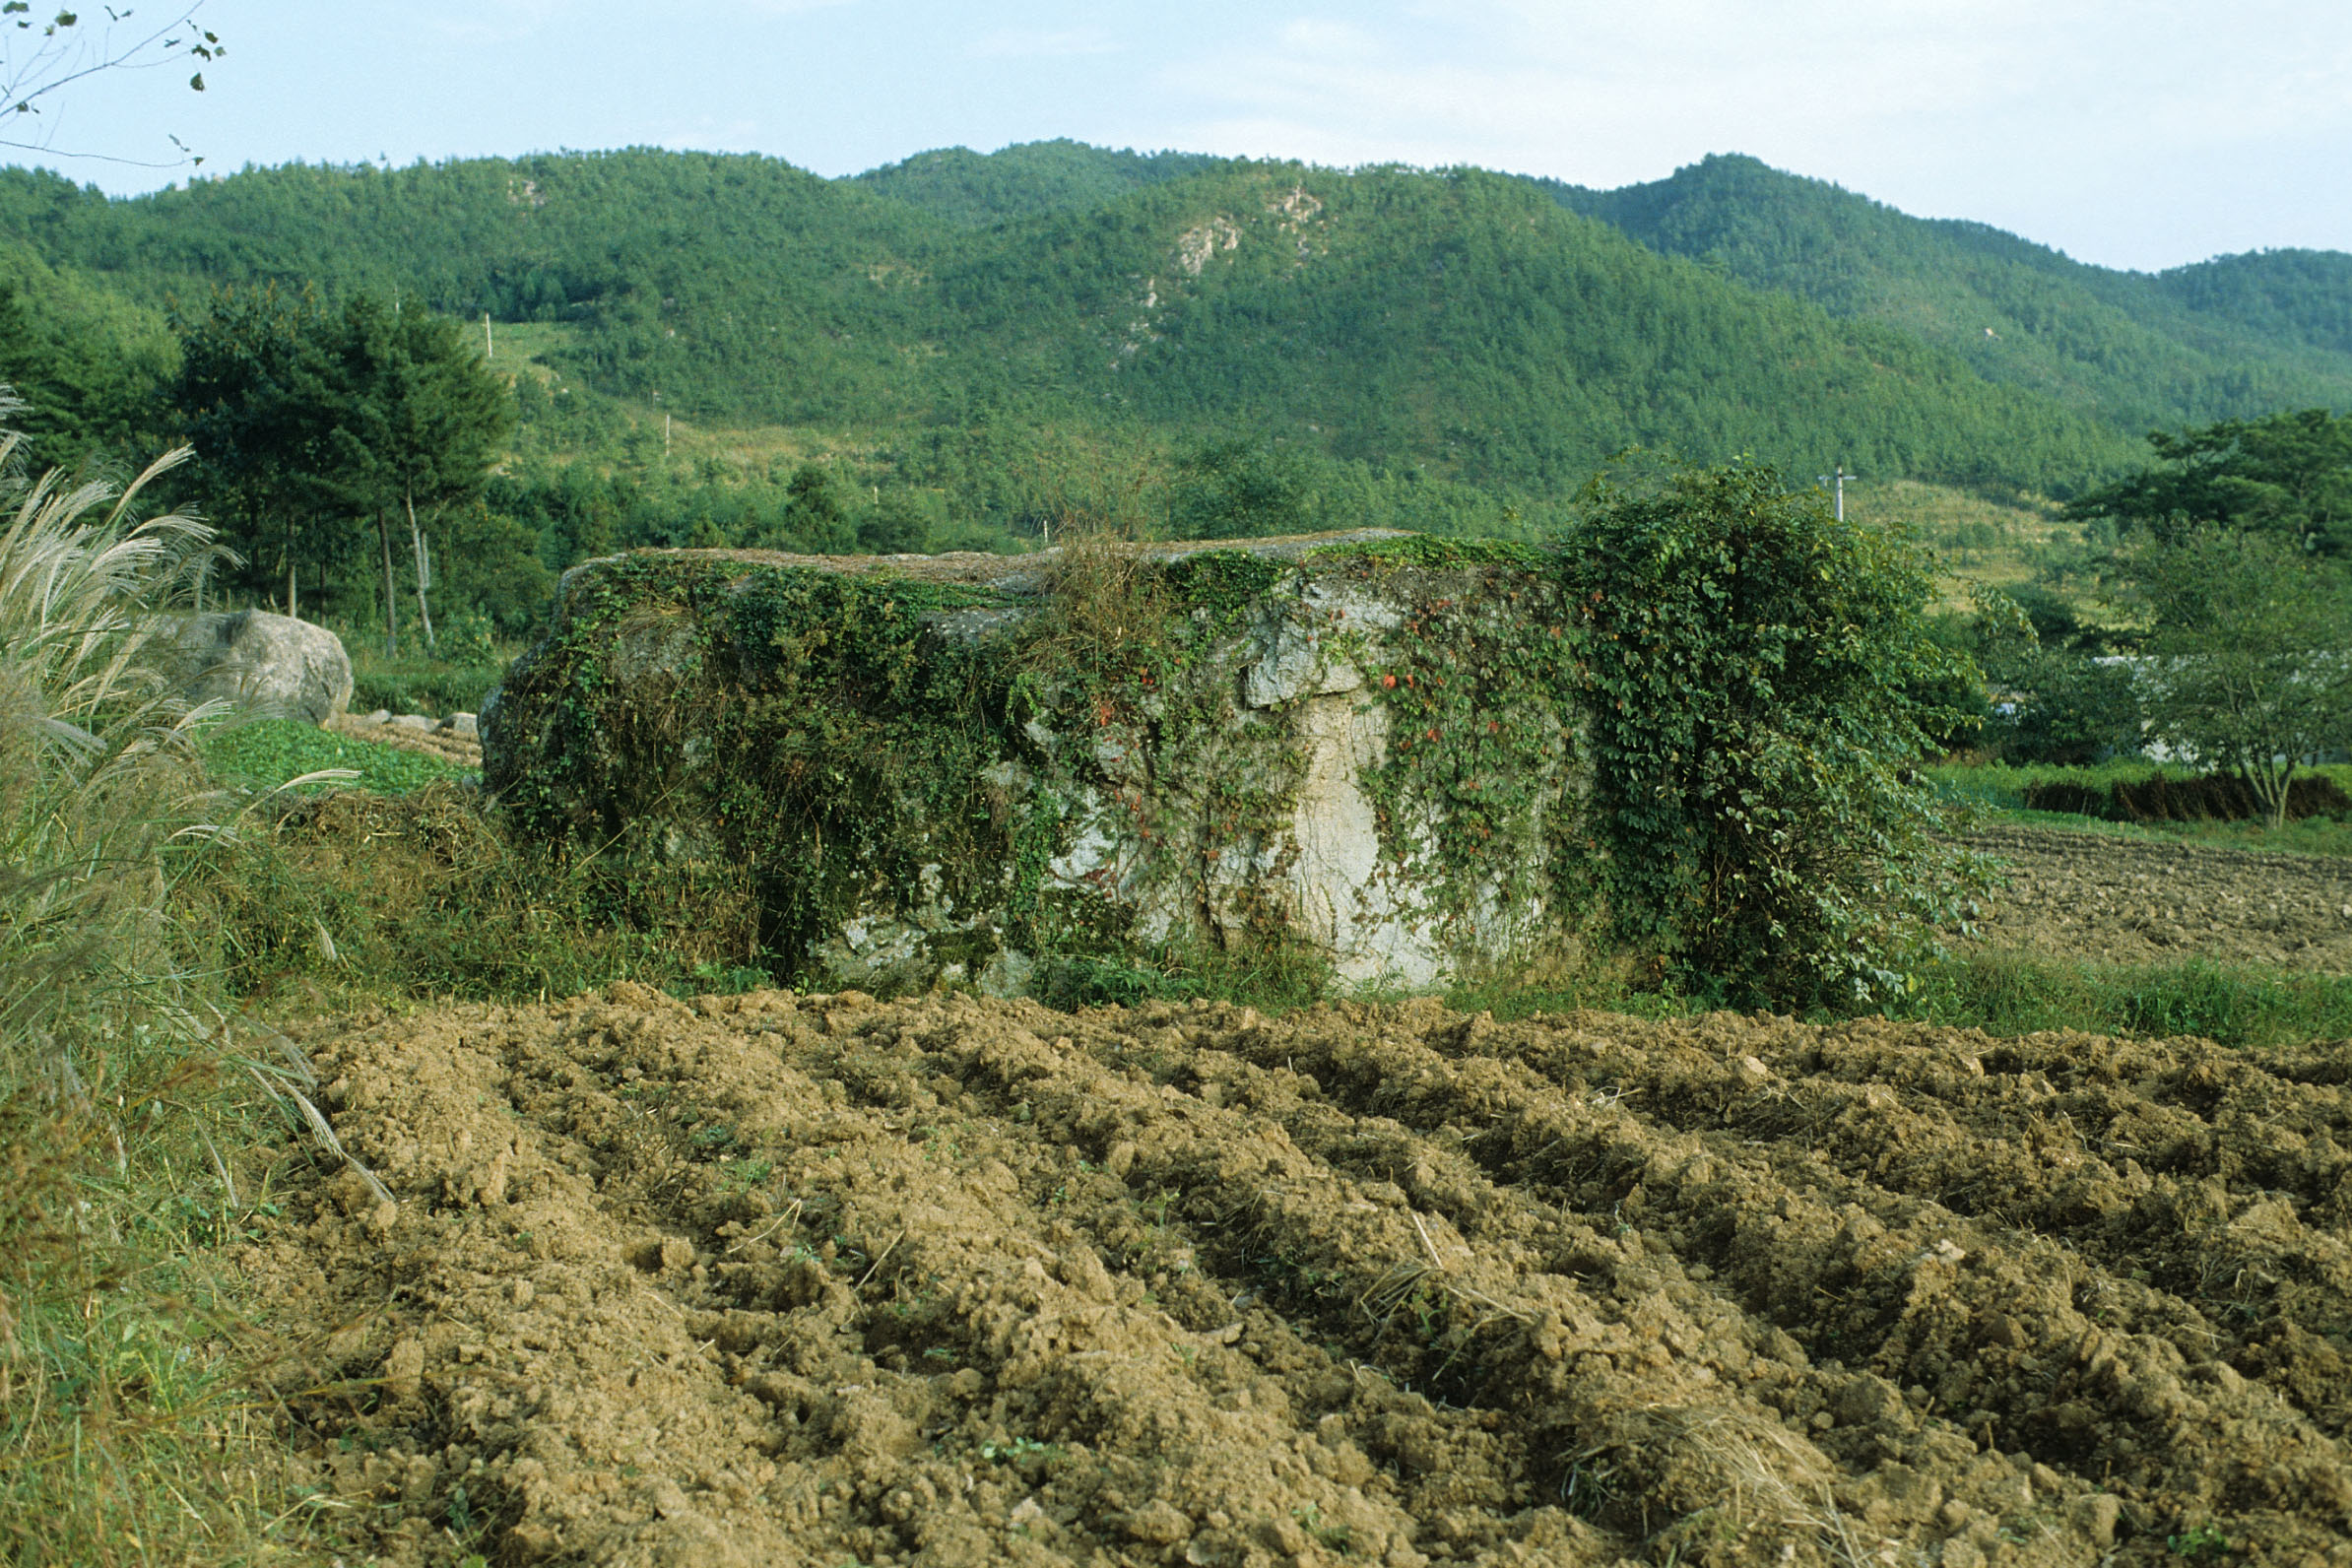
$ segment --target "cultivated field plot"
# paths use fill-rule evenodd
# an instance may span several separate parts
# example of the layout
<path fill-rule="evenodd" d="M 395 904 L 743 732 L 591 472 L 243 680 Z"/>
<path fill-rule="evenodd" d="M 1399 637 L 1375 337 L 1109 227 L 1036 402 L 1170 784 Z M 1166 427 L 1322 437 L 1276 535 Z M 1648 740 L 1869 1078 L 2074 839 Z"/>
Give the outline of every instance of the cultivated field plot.
<path fill-rule="evenodd" d="M 2177 962 L 2191 955 L 2222 963 L 2254 963 L 2314 972 L 2352 972 L 2352 859 L 2273 853 L 2058 829 L 2000 827 L 1970 833 L 1969 846 L 2005 861 L 2010 884 L 1990 899 L 1981 932 L 1987 945 L 2032 950 L 2045 956 L 2118 963 Z"/>
<path fill-rule="evenodd" d="M 453 1008 L 306 1031 L 336 1128 L 400 1199 L 295 1157 L 284 1220 L 239 1260 L 310 1343 L 281 1370 L 323 1486 L 347 1501 L 381 1560 L 668 1564 L 1880 1563 L 2155 1564 L 2206 1553 L 2274 1564 L 2352 1562 L 2352 1372 L 2339 1352 L 2352 1304 L 2352 1045 L 2255 1060 L 2202 1043 L 2046 1035 L 2013 1041 L 1873 1020 L 1827 1028 L 1732 1015 L 1653 1024 L 1596 1013 L 1504 1025 L 1429 1004 L 1331 1007 L 1275 1020 L 1210 1004 L 1061 1014 L 1027 1003 L 756 994 L 686 1005 L 626 985 L 551 1008 Z"/>

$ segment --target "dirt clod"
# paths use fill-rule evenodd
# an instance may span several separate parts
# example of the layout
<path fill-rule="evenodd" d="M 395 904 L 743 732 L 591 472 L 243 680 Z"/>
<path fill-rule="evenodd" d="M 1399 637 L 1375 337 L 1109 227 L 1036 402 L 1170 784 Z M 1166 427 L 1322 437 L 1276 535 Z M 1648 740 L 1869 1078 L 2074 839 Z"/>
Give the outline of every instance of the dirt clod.
<path fill-rule="evenodd" d="M 2048 1034 L 2013 1041 L 1868 1019 L 1826 1029 L 1767 1018 L 1470 1020 L 1431 1004 L 1331 1007 L 1272 1019 L 1210 1005 L 1055 1013 L 1031 1003 L 753 995 L 686 1004 L 624 985 L 553 1008 L 451 1008 L 308 1029 L 340 1138 L 403 1199 L 388 1234 L 372 1233 L 335 1171 L 296 1171 L 283 1216 L 239 1261 L 291 1324 L 332 1325 L 284 1375 L 316 1472 L 384 1563 L 986 1564 L 2172 1563 L 2176 1540 L 2226 1541 L 2234 1562 L 2338 1561 L 2351 1535 L 2352 1045 L 2258 1060 L 2202 1043 Z"/>

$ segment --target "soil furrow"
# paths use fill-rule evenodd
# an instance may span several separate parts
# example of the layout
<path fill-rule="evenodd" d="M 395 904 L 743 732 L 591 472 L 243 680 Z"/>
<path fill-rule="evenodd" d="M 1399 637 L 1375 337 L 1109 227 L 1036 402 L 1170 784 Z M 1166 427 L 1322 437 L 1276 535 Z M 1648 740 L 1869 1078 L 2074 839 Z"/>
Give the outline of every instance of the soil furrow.
<path fill-rule="evenodd" d="M 2214 1356 L 2215 1337 L 2196 1312 L 2135 1282 L 2104 1276 L 2052 1240 L 1972 1224 L 1948 1209 L 1843 1175 L 1831 1159 L 1799 1159 L 1787 1179 L 1749 1144 L 1722 1136 L 1660 1130 L 1630 1108 L 1643 1102 L 1625 1074 L 1612 1074 L 1603 1107 L 1510 1060 L 1508 1039 L 1542 1041 L 1543 1028 L 1481 1032 L 1447 1020 L 1430 1032 L 1451 1048 L 1481 1053 L 1461 1065 L 1429 1045 L 1347 1029 L 1281 1042 L 1286 1061 L 1333 1072 L 1336 1097 L 1391 1110 L 1423 1127 L 1493 1128 L 1469 1145 L 1536 1193 L 1648 1233 L 1686 1265 L 1695 1261 L 1752 1309 L 1789 1330 L 1829 1367 L 1883 1378 L 1889 1414 L 1909 1401 L 2054 1470 L 2111 1485 L 2155 1516 L 2220 1509 L 2340 1519 L 2351 1498 L 2342 1448 L 2290 1405 Z M 1764 1094 L 1778 1075 L 1746 1065 L 1705 1064 Z M 1855 1119 L 1845 1111 L 1817 1123 L 1816 1138 L 1834 1145 Z M 2076 1309 L 2077 1293 L 2100 1303 L 2102 1323 Z M 1893 1091 L 1873 1085 L 1882 1112 L 1894 1108 Z M 1860 1465 L 1869 1450 L 1851 1446 L 1838 1457 Z"/>
<path fill-rule="evenodd" d="M 2344 1424 L 2340 1058 L 2321 1052 L 2276 1073 L 2192 1042 L 1993 1041 L 1947 1032 L 1724 1017 L 1662 1025 L 1589 1015 L 1500 1027 L 1427 1004 L 1323 1009 L 1281 1019 L 1207 1005 L 1059 1014 L 1032 1004 L 755 995 L 685 1005 L 628 986 L 563 1006 L 386 1016 L 310 1030 L 339 1136 L 401 1200 L 297 1156 L 282 1182 L 289 1213 L 241 1259 L 311 1332 L 286 1369 L 321 1485 L 365 1511 L 368 1549 L 389 1563 L 928 1563 L 1928 1562 L 1944 1565 L 2172 1561 L 2175 1541 L 2226 1540 L 2252 1562 L 2352 1561 Z"/>

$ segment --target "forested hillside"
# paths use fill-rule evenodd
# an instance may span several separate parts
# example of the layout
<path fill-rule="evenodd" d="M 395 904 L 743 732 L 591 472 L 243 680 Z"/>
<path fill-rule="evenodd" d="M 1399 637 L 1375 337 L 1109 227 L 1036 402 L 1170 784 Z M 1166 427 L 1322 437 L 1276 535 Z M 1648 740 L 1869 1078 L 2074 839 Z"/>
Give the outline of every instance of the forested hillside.
<path fill-rule="evenodd" d="M 824 182 L 771 160 L 636 152 L 369 170 L 297 166 L 249 173 L 114 203 L 39 175 L 0 177 L 0 233 L 20 236 L 46 261 L 152 304 L 198 305 L 213 285 L 259 283 L 417 299 L 442 312 L 575 326 L 558 359 L 592 388 L 710 422 L 897 429 L 918 442 L 985 418 L 1095 429 L 1136 426 L 1178 439 L 1245 428 L 1334 458 L 1534 494 L 1558 493 L 1612 450 L 1637 440 L 1710 457 L 1744 448 L 1800 469 L 1843 460 L 1882 472 L 1965 482 L 2069 487 L 2121 457 L 2123 441 L 2083 414 L 1985 380 L 1949 352 L 1658 255 L 1503 175 L 1221 163 L 1096 202 L 974 229 L 850 182 Z"/>
<path fill-rule="evenodd" d="M 984 156 L 961 147 L 934 150 L 851 177 L 855 183 L 877 194 L 913 205 L 959 225 L 977 228 L 1014 219 L 1100 206 L 1133 190 L 1199 172 L 1225 162 L 1206 155 L 1099 149 L 1066 139 L 1012 146 Z"/>
<path fill-rule="evenodd" d="M 2352 256 L 2342 252 L 2285 249 L 2227 256 L 2158 274 L 2156 282 L 2168 293 L 2203 315 L 2229 320 L 2274 341 L 2352 356 Z"/>
<path fill-rule="evenodd" d="M 1987 380 L 2039 391 L 2128 431 L 2250 416 L 2287 406 L 2352 406 L 2352 258 L 2336 253 L 2283 252 L 2227 258 L 2155 276 L 2098 268 L 1980 223 L 1917 219 L 1827 183 L 1779 172 L 1750 158 L 1718 156 L 1680 169 L 1665 180 L 1604 191 L 1539 181 L 1562 206 L 1606 222 L 1662 254 L 1690 258 L 1745 285 L 1808 299 L 1842 319 L 1878 322 L 1957 355 Z"/>
<path fill-rule="evenodd" d="M 519 418 L 507 461 L 447 558 L 454 595 L 493 539 L 537 556 L 479 574 L 482 603 L 509 622 L 533 573 L 617 545 L 763 543 L 808 548 L 1015 547 L 1069 517 L 1116 513 L 1143 527 L 1209 535 L 1378 522 L 1452 532 L 1540 533 L 1609 455 L 1635 443 L 1711 461 L 1746 451 L 1804 478 L 1840 463 L 1875 478 L 2065 497 L 2134 462 L 2144 429 L 2298 406 L 2352 406 L 2352 257 L 2290 251 L 2222 259 L 2156 277 L 2102 271 L 1979 225 L 1923 221 L 1743 159 L 1713 159 L 1658 183 L 1603 193 L 1474 170 L 1357 169 L 1094 149 L 1062 140 L 979 155 L 952 148 L 834 181 L 769 159 L 638 150 L 385 167 L 287 165 L 115 202 L 50 174 L 0 170 L 0 374 L 28 393 L 36 460 L 130 459 L 194 427 L 174 401 L 180 339 L 210 319 L 225 288 L 336 309 L 359 297 L 462 318 L 512 383 Z M 197 500 L 232 516 L 203 461 L 183 477 Z M 315 589 L 335 603 L 338 567 L 320 559 Z"/>

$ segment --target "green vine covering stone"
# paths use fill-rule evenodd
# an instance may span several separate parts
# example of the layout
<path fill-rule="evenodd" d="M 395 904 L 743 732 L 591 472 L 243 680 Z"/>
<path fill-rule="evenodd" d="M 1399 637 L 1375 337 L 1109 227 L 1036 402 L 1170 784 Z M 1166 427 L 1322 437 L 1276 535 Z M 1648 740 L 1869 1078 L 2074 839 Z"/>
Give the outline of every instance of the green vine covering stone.
<path fill-rule="evenodd" d="M 598 855 L 737 873 L 759 909 L 759 961 L 782 978 L 882 991 L 941 983 L 1129 999 L 1217 968 L 1280 975 L 1295 990 L 1425 985 L 1554 962 L 1605 927 L 1731 998 L 1846 1005 L 1893 996 L 1971 885 L 1966 860 L 1943 847 L 1927 788 L 1906 774 L 1933 715 L 1909 697 L 1952 674 L 1922 626 L 1927 580 L 1901 539 L 1838 522 L 1765 469 L 1675 471 L 1644 490 L 1596 490 L 1579 532 L 1551 548 L 1394 534 L 1199 547 L 1082 545 L 1051 555 L 886 567 L 729 552 L 654 552 L 593 562 L 566 577 L 555 632 L 515 669 L 485 717 L 487 781 L 524 830 Z"/>
<path fill-rule="evenodd" d="M 1427 980 L 1482 950 L 1550 934 L 1547 815 L 1563 800 L 1567 726 L 1549 707 L 1537 674 L 1555 655 L 1509 635 L 1514 600 L 1554 595 L 1524 559 L 1248 547 L 1068 555 L 1046 574 L 1011 562 L 987 582 L 718 552 L 642 554 L 591 563 L 567 578 L 555 632 L 512 672 L 486 718 L 488 782 L 525 831 L 609 857 L 739 867 L 759 902 L 764 958 L 781 976 L 884 989 L 943 980 L 1050 991 L 1063 971 L 1130 985 L 1206 965 L 1279 970 L 1312 989 L 1331 978 Z M 1336 842 L 1367 845 L 1359 888 L 1320 862 Z M 1440 694 L 1454 745 L 1421 740 Z M 1451 693 L 1438 665 L 1476 650 Z M 1361 807 L 1366 831 L 1346 839 L 1348 812 Z M 1342 950 L 1360 935 L 1373 957 Z"/>

